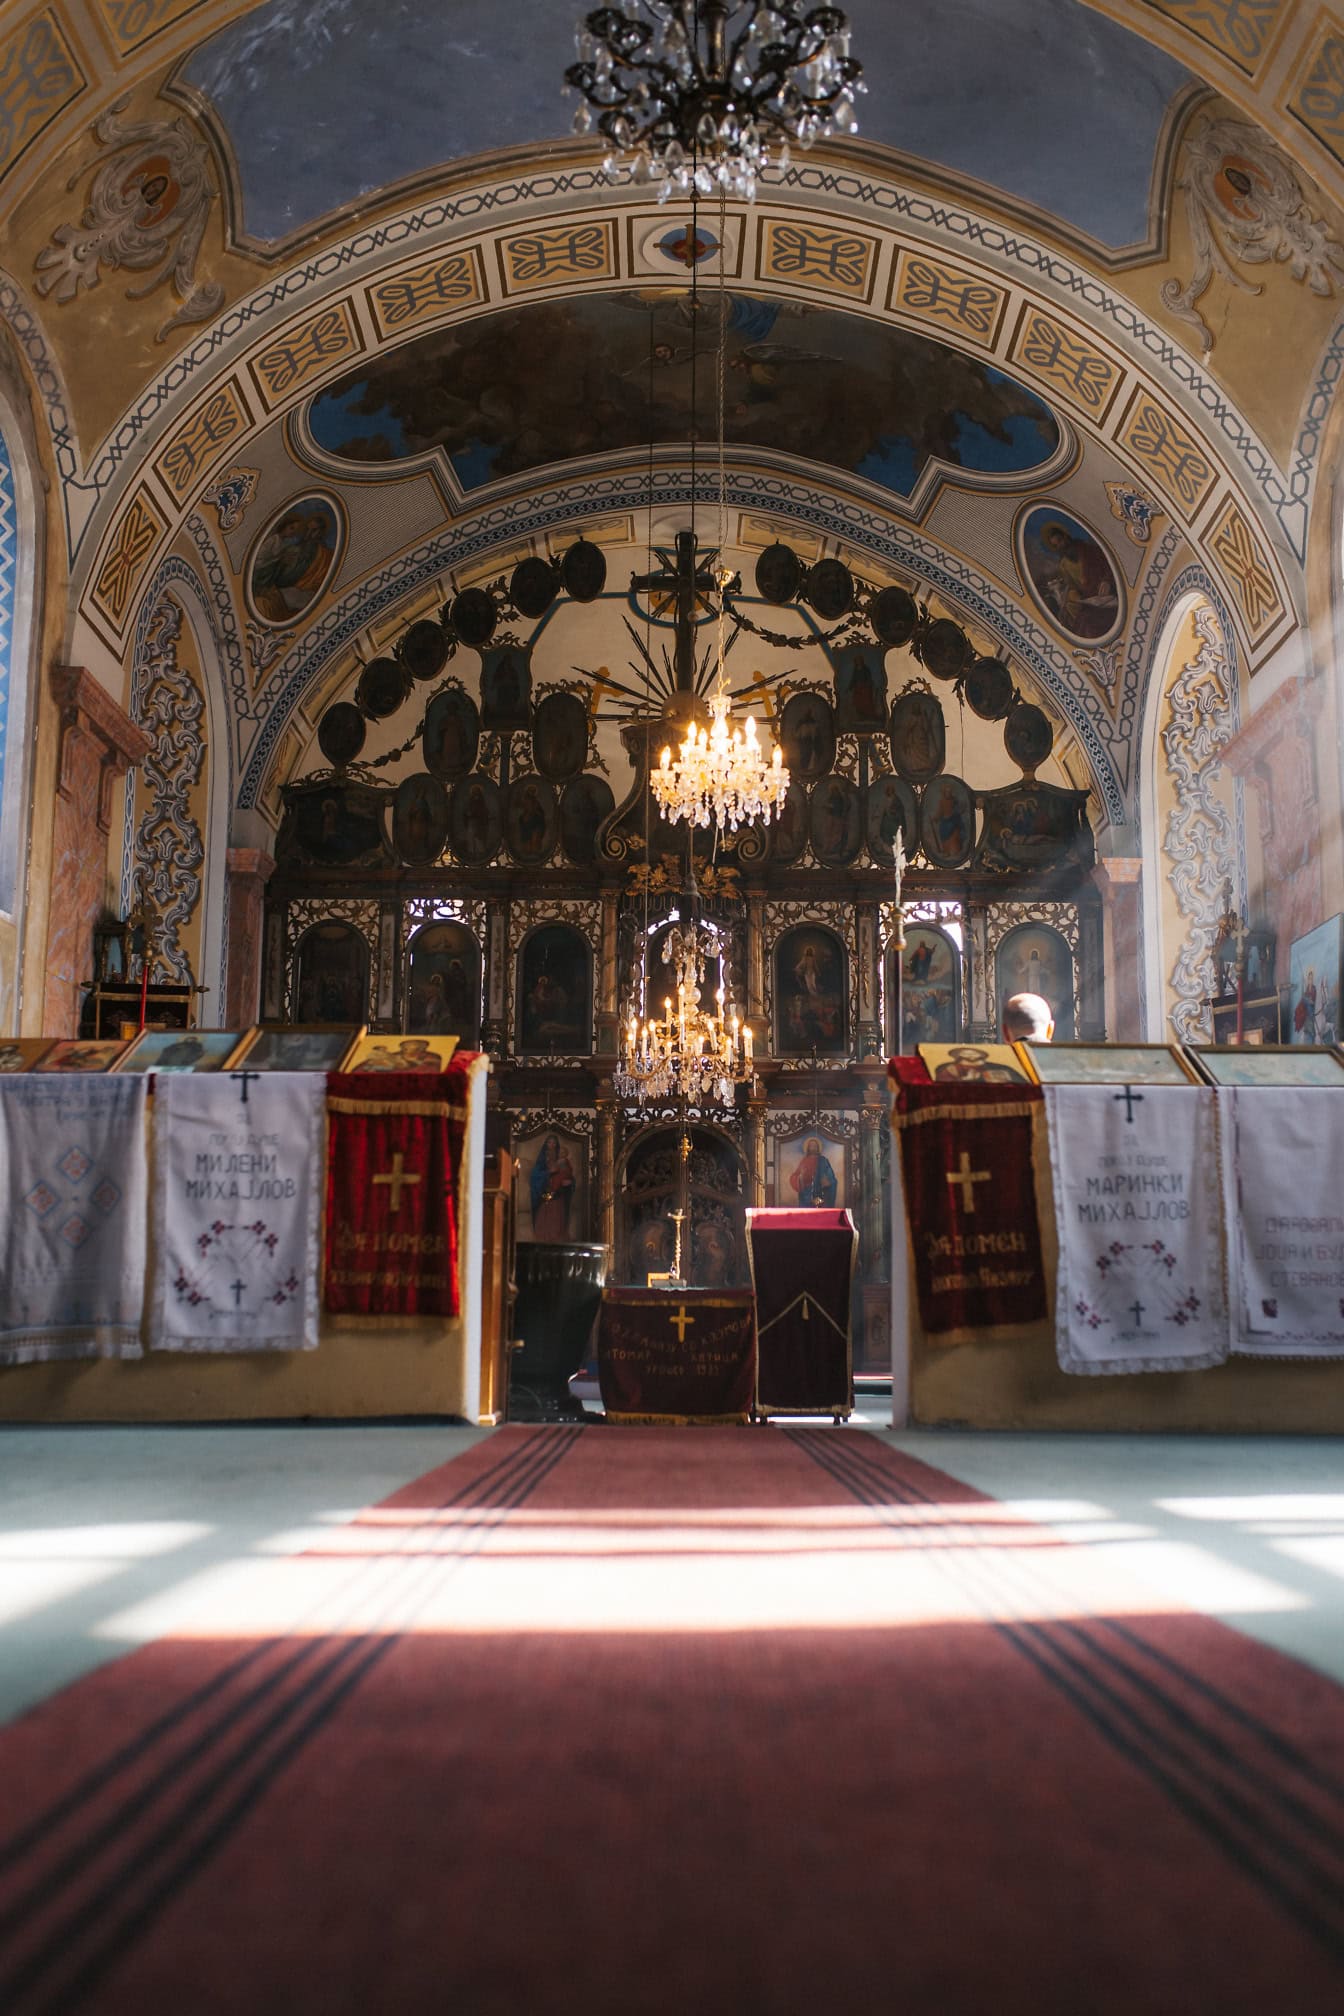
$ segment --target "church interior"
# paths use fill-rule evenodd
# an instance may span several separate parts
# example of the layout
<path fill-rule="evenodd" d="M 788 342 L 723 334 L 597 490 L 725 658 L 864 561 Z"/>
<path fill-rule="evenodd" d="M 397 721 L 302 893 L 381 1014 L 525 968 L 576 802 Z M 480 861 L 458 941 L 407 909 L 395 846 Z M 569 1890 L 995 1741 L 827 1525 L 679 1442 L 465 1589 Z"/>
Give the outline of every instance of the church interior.
<path fill-rule="evenodd" d="M 1344 8 L 1307 0 L 628 0 L 7 0 L 0 8 L 0 1817 L 0 2006 L 16 2015 L 393 2011 L 432 1994 L 467 2011 L 641 2012 L 1333 2010 L 1344 1992 L 1344 472 Z"/>

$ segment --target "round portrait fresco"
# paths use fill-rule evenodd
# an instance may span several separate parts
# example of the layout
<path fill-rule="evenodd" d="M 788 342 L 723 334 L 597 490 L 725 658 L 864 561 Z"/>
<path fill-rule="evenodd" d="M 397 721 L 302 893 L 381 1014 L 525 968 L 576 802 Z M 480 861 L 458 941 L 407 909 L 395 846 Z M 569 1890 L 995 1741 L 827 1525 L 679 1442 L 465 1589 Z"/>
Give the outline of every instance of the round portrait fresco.
<path fill-rule="evenodd" d="M 309 494 L 288 502 L 259 534 L 245 567 L 246 600 L 253 614 L 261 621 L 279 629 L 296 625 L 314 604 L 332 578 L 341 557 L 345 535 L 343 515 L 334 500 L 319 494 Z"/>
<path fill-rule="evenodd" d="M 1101 643 L 1114 636 L 1122 624 L 1124 609 L 1119 571 L 1097 535 L 1074 515 L 1051 504 L 1034 507 L 1023 513 L 1017 524 L 1018 558 L 1033 597 L 1056 628 L 1078 643 Z"/>

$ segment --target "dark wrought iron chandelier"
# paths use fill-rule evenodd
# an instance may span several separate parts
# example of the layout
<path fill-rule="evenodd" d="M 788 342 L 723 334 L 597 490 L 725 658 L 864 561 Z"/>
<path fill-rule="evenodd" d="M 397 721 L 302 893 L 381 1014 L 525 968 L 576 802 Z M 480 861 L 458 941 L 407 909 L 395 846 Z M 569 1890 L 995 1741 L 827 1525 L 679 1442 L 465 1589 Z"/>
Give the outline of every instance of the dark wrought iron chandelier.
<path fill-rule="evenodd" d="M 575 35 L 579 60 L 565 71 L 566 82 L 582 95 L 573 128 L 582 135 L 597 130 L 612 144 L 603 164 L 608 178 L 655 186 L 660 202 L 675 194 L 724 192 L 737 200 L 752 201 L 760 175 L 773 160 L 786 167 L 792 143 L 806 150 L 816 139 L 857 131 L 854 99 L 863 89 L 860 62 L 849 54 L 850 29 L 843 10 L 802 0 L 630 0 L 626 7 L 597 7 L 582 19 Z"/>

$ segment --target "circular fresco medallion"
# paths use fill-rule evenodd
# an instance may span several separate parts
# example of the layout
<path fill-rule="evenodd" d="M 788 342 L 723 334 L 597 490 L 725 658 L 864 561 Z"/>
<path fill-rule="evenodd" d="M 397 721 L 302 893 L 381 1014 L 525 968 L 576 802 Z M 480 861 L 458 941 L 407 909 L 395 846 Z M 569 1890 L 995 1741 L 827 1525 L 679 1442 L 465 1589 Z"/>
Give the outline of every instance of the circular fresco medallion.
<path fill-rule="evenodd" d="M 842 865 L 853 860 L 859 850 L 863 831 L 862 808 L 857 787 L 845 777 L 832 775 L 816 783 L 811 794 L 809 813 L 810 836 L 814 855 L 823 865 Z"/>
<path fill-rule="evenodd" d="M 435 620 L 424 619 L 411 625 L 400 641 L 397 654 L 415 680 L 426 683 L 439 675 L 447 661 L 449 653 L 449 640 L 441 624 Z"/>
<path fill-rule="evenodd" d="M 1052 504 L 1033 507 L 1020 515 L 1017 526 L 1018 561 L 1031 593 L 1051 623 L 1069 639 L 1086 644 L 1101 644 L 1118 633 L 1125 615 L 1120 571 L 1098 536 L 1072 513 Z"/>
<path fill-rule="evenodd" d="M 379 720 L 387 718 L 396 712 L 410 692 L 411 677 L 404 665 L 393 658 L 383 656 L 371 660 L 364 666 L 356 686 L 356 701 L 361 710 L 371 718 Z"/>
<path fill-rule="evenodd" d="M 340 701 L 328 708 L 321 717 L 318 728 L 318 744 L 327 759 L 335 767 L 343 767 L 357 758 L 364 744 L 366 733 L 365 717 L 358 707 L 347 701 Z"/>
<path fill-rule="evenodd" d="M 878 639 L 890 648 L 900 648 L 909 644 L 918 626 L 918 608 L 914 598 L 906 588 L 893 584 L 883 589 L 873 599 L 868 608 L 869 621 Z"/>
<path fill-rule="evenodd" d="M 564 590 L 573 601 L 584 603 L 591 602 L 601 595 L 605 585 L 607 569 L 605 556 L 601 547 L 585 539 L 581 539 L 566 551 L 561 562 L 561 577 Z"/>
<path fill-rule="evenodd" d="M 596 862 L 599 829 L 615 810 L 615 800 L 610 784 L 600 775 L 585 773 L 570 780 L 564 787 L 560 801 L 560 830 L 562 847 L 568 860 L 574 865 L 587 866 Z"/>
<path fill-rule="evenodd" d="M 794 864 L 801 858 L 808 836 L 808 786 L 796 776 L 790 782 L 782 805 L 768 828 L 772 857 L 777 864 L 785 866 Z"/>
<path fill-rule="evenodd" d="M 589 728 L 587 707 L 577 694 L 565 691 L 550 691 L 541 698 L 534 712 L 532 728 L 533 756 L 537 769 L 546 777 L 559 782 L 574 777 L 583 767 L 588 754 Z"/>
<path fill-rule="evenodd" d="M 393 845 L 400 859 L 411 866 L 432 866 L 442 852 L 448 836 L 449 818 L 449 796 L 444 784 L 426 771 L 405 777 L 397 786 L 392 815 Z"/>
<path fill-rule="evenodd" d="M 1009 756 L 1025 772 L 1034 772 L 1049 755 L 1053 746 L 1054 732 L 1049 720 L 1041 709 L 1029 703 L 1020 703 L 1009 710 L 1004 727 L 1004 744 Z"/>
<path fill-rule="evenodd" d="M 480 715 L 475 699 L 461 688 L 452 687 L 432 698 L 426 711 L 422 736 L 422 751 L 427 770 L 444 781 L 453 781 L 467 774 L 475 764 L 480 734 Z"/>
<path fill-rule="evenodd" d="M 766 602 L 779 606 L 786 605 L 794 600 L 802 583 L 803 575 L 802 565 L 796 552 L 785 544 L 777 541 L 761 553 L 756 562 L 755 580 L 758 591 Z"/>
<path fill-rule="evenodd" d="M 889 772 L 871 778 L 867 787 L 865 824 L 867 845 L 870 858 L 876 865 L 890 865 L 893 860 L 897 834 L 901 832 L 907 857 L 914 853 L 917 842 L 918 825 L 916 797 L 912 785 Z"/>
<path fill-rule="evenodd" d="M 980 718 L 990 721 L 1004 719 L 1012 703 L 1013 685 L 1011 670 L 1003 661 L 990 656 L 981 656 L 974 660 L 964 675 L 963 689 L 968 704 Z"/>
<path fill-rule="evenodd" d="M 549 562 L 537 556 L 528 556 L 516 564 L 510 579 L 509 594 L 515 609 L 529 620 L 539 619 L 551 605 L 559 590 L 559 571 Z"/>
<path fill-rule="evenodd" d="M 244 568 L 246 600 L 253 615 L 271 627 L 288 628 L 300 622 L 329 584 L 341 557 L 345 538 L 344 518 L 336 501 L 321 494 L 309 494 L 287 503 L 259 533 Z"/>
<path fill-rule="evenodd" d="M 455 596 L 451 605 L 451 623 L 456 636 L 469 647 L 479 649 L 488 643 L 495 629 L 498 613 L 494 599 L 486 590 L 472 587 L 464 590 Z"/>
<path fill-rule="evenodd" d="M 972 647 L 961 626 L 948 618 L 938 618 L 926 625 L 917 641 L 917 654 L 927 670 L 940 680 L 955 680 L 964 672 L 972 654 Z"/>
<path fill-rule="evenodd" d="M 854 581 L 849 569 L 837 558 L 824 558 L 807 570 L 803 585 L 803 597 L 824 621 L 834 621 L 844 616 L 852 607 L 854 598 Z"/>
<path fill-rule="evenodd" d="M 453 852 L 459 860 L 470 865 L 482 865 L 498 853 L 503 837 L 503 807 L 501 794 L 496 783 L 487 776 L 472 774 L 454 784 L 450 798 L 449 837 Z"/>
<path fill-rule="evenodd" d="M 835 755 L 835 732 L 833 708 L 823 694 L 805 692 L 792 694 L 780 712 L 779 739 L 785 763 L 792 776 L 809 781 L 827 774 L 831 770 Z"/>
<path fill-rule="evenodd" d="M 933 693 L 910 691 L 899 696 L 892 706 L 889 744 L 892 762 L 899 774 L 916 783 L 925 782 L 942 770 L 946 752 L 946 730 L 941 705 Z"/>
<path fill-rule="evenodd" d="M 975 806 L 971 791 L 961 778 L 945 773 L 928 783 L 922 792 L 920 810 L 920 845 L 931 866 L 949 868 L 963 865 L 973 850 L 976 835 Z"/>

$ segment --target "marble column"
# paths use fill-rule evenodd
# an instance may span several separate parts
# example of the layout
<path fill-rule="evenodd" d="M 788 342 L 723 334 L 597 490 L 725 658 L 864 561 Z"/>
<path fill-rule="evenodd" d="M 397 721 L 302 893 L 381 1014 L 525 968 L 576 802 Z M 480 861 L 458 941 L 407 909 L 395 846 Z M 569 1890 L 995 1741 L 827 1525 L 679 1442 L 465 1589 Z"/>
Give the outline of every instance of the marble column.
<path fill-rule="evenodd" d="M 225 855 L 228 874 L 228 974 L 223 1018 L 226 1028 L 246 1028 L 259 1018 L 262 976 L 265 887 L 275 868 L 274 858 L 259 848 L 230 847 Z"/>
<path fill-rule="evenodd" d="M 1288 979 L 1291 943 L 1323 921 L 1324 902 L 1315 739 L 1324 696 L 1320 680 L 1300 676 L 1287 681 L 1243 727 L 1222 752 L 1229 772 L 1249 783 L 1258 800 L 1263 869 L 1263 889 L 1248 893 L 1251 924 L 1262 919 L 1276 931 L 1276 979 Z"/>
<path fill-rule="evenodd" d="M 113 784 L 147 753 L 151 743 L 86 668 L 56 665 L 50 672 L 50 689 L 60 711 L 43 1020 L 44 1034 L 75 1034 L 81 984 L 92 977 L 92 928 L 104 905 Z"/>
<path fill-rule="evenodd" d="M 1102 896 L 1102 959 L 1104 974 L 1104 1016 L 1106 1040 L 1122 1044 L 1144 1041 L 1144 994 L 1140 966 L 1142 883 L 1142 859 L 1113 856 L 1098 860 L 1092 871 L 1092 879 Z"/>

